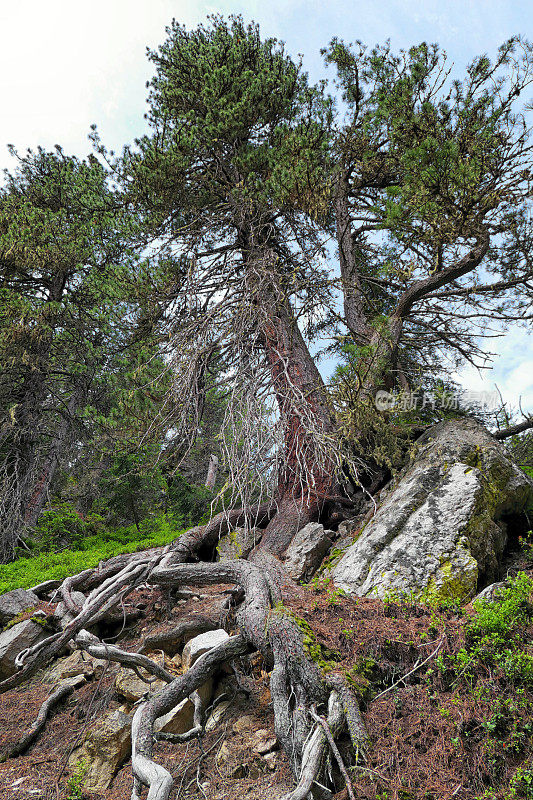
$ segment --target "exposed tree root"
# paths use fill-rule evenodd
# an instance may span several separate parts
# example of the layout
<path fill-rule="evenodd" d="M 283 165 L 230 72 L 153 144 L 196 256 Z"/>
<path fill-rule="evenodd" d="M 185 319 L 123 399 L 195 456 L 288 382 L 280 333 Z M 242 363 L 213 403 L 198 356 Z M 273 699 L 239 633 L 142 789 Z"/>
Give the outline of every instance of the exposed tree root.
<path fill-rule="evenodd" d="M 184 640 L 185 636 L 190 635 L 194 636 L 220 627 L 219 619 L 212 616 L 197 614 L 192 614 L 181 620 L 179 624 L 167 631 L 146 636 L 139 650 L 140 653 L 163 649 L 171 655 L 175 654 Z"/>
<path fill-rule="evenodd" d="M 152 567 L 152 562 L 141 561 L 137 564 L 133 564 L 126 567 L 116 576 L 112 583 L 106 586 L 107 580 L 102 587 L 88 597 L 81 611 L 69 622 L 61 633 L 54 634 L 33 647 L 19 653 L 15 664 L 23 669 L 0 683 L 0 693 L 16 687 L 35 674 L 37 670 L 44 666 L 54 657 L 59 654 L 80 630 L 91 624 L 99 611 L 117 603 L 120 597 L 132 591 L 138 585 L 144 582 Z"/>
<path fill-rule="evenodd" d="M 22 755 L 31 745 L 36 739 L 45 726 L 49 715 L 55 706 L 71 695 L 76 687 L 73 682 L 60 685 L 45 701 L 41 706 L 37 716 L 33 723 L 17 743 L 6 750 L 0 757 L 0 762 Z M 80 684 L 84 682 L 83 676 L 80 676 Z"/>
<path fill-rule="evenodd" d="M 294 791 L 284 797 L 283 800 L 305 800 L 321 774 L 328 747 L 328 739 L 322 726 L 317 724 L 305 745 L 302 757 L 301 771 L 298 784 Z M 329 697 L 327 726 L 333 736 L 337 736 L 342 730 L 345 720 L 341 702 L 337 693 L 333 691 Z"/>
<path fill-rule="evenodd" d="M 346 787 L 350 800 L 355 800 L 355 796 L 352 783 L 341 755 L 336 744 L 327 720 L 324 718 L 318 715 L 313 708 L 310 712 L 311 716 L 323 729 L 334 757 L 345 780 Z"/>
<path fill-rule="evenodd" d="M 174 782 L 169 772 L 152 760 L 153 740 L 153 730 L 156 719 L 167 713 L 185 698 L 189 696 L 212 675 L 222 664 L 248 652 L 250 648 L 244 636 L 240 635 L 232 638 L 200 657 L 184 675 L 178 677 L 150 700 L 139 707 L 134 716 L 132 726 L 132 771 L 137 780 L 131 799 L 139 798 L 139 782 L 149 787 L 148 800 L 168 800 Z"/>
<path fill-rule="evenodd" d="M 247 511 L 239 510 L 218 515 L 206 526 L 191 529 L 170 545 L 141 553 L 115 558 L 98 567 L 67 578 L 56 590 L 63 603 L 64 629 L 19 655 L 20 672 L 0 684 L 0 691 L 11 689 L 26 680 L 72 642 L 96 658 L 118 662 L 132 669 L 149 683 L 137 670 L 164 681 L 167 685 L 137 709 L 132 725 L 134 787 L 131 800 L 140 800 L 142 785 L 148 786 L 148 800 L 167 800 L 173 787 L 173 779 L 167 770 L 153 761 L 154 722 L 189 696 L 195 705 L 194 724 L 190 730 L 177 736 L 158 735 L 171 741 L 185 741 L 202 733 L 202 706 L 196 690 L 226 662 L 253 650 L 260 651 L 271 674 L 270 681 L 276 736 L 289 759 L 299 784 L 286 800 L 305 799 L 313 787 L 320 787 L 327 754 L 330 748 L 339 761 L 334 740 L 347 725 L 356 753 L 364 753 L 368 739 L 356 701 L 340 676 L 325 678 L 305 650 L 297 620 L 285 609 L 282 602 L 284 589 L 295 589 L 281 563 L 264 544 L 265 537 L 250 559 L 215 562 L 198 561 L 203 556 L 211 557 L 219 537 L 233 526 L 247 522 L 268 524 L 273 532 L 273 503 L 267 503 Z M 236 620 L 240 633 L 202 656 L 185 674 L 177 678 L 144 654 L 155 649 L 177 651 L 186 634 L 203 632 L 220 626 L 220 614 L 188 616 L 171 630 L 146 637 L 137 653 L 130 653 L 116 646 L 105 644 L 87 630 L 124 600 L 140 584 L 157 585 L 164 591 L 177 590 L 181 587 L 226 584 L 237 587 Z M 296 520 L 292 513 L 285 514 L 282 535 L 283 541 L 308 518 Z M 319 710 L 328 706 L 327 726 Z M 89 592 L 85 599 L 78 593 Z"/>
<path fill-rule="evenodd" d="M 158 664 L 143 655 L 136 653 L 130 653 L 110 644 L 103 643 L 95 636 L 82 629 L 75 638 L 76 644 L 95 658 L 114 661 L 132 669 L 138 674 L 138 669 L 142 668 L 155 677 L 168 683 L 174 680 L 175 676 L 162 667 Z"/>

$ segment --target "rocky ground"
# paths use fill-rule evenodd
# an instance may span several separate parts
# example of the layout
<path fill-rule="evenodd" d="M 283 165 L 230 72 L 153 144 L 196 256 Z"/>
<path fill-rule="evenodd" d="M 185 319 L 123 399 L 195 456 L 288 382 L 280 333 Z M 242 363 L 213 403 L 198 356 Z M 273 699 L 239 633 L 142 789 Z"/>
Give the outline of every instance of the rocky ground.
<path fill-rule="evenodd" d="M 495 783 L 494 767 L 487 758 L 487 749 L 494 748 L 502 785 L 523 759 L 533 695 L 532 687 L 522 686 L 523 710 L 514 715 L 511 727 L 493 722 L 495 703 L 501 706 L 502 676 L 479 664 L 477 678 L 457 679 L 442 666 L 447 655 L 454 656 L 465 644 L 465 623 L 473 613 L 472 606 L 431 608 L 414 603 L 345 598 L 328 580 L 301 588 L 288 605 L 288 611 L 298 617 L 306 645 L 325 670 L 343 670 L 361 699 L 371 744 L 367 757 L 352 765 L 351 774 L 357 798 L 441 800 L 452 796 L 464 800 L 483 797 L 483 787 Z M 43 733 L 25 755 L 0 763 L 0 789 L 4 798 L 129 800 L 132 786 L 129 758 L 130 739 L 128 717 L 144 686 L 131 671 L 74 652 L 37 675 L 30 685 L 5 693 L 0 699 L 0 749 L 17 742 L 56 683 L 85 675 L 85 680 L 51 716 Z M 205 798 L 212 800 L 279 798 L 293 785 L 290 766 L 274 739 L 268 675 L 258 655 L 242 659 L 217 677 L 211 690 L 205 735 L 184 744 L 159 743 L 154 754 L 175 776 L 177 798 Z M 143 617 L 117 637 L 123 647 L 134 651 L 146 639 L 190 612 L 203 613 L 218 606 L 228 587 L 219 585 L 175 605 L 169 610 L 159 590 L 139 590 L 131 599 L 141 610 Z M 102 785 L 99 792 L 86 786 L 94 781 L 94 770 L 86 770 L 83 759 L 90 737 Z M 160 653 L 161 663 L 177 673 L 183 669 L 180 654 Z M 516 554 L 508 564 L 509 573 L 531 569 L 526 556 Z M 106 720 L 122 715 L 125 723 L 104 736 Z M 347 738 L 341 745 L 349 759 Z M 347 797 L 342 789 L 336 797 Z M 508 797 L 503 793 L 486 797 Z M 225 624 L 231 630 L 231 617 Z"/>
<path fill-rule="evenodd" d="M 313 522 L 297 533 L 279 565 L 285 575 L 278 601 L 266 607 L 259 633 L 291 631 L 289 661 L 310 663 L 333 693 L 346 691 L 361 710 L 364 726 L 349 716 L 336 733 L 336 746 L 327 749 L 325 768 L 314 770 L 333 789 L 325 792 L 315 777 L 314 800 L 452 800 L 510 800 L 533 797 L 533 548 L 526 536 L 533 485 L 507 458 L 501 447 L 475 422 L 436 425 L 432 440 L 422 441 L 417 456 L 383 492 L 376 505 L 330 531 Z M 168 682 L 183 683 L 201 671 L 196 690 L 163 716 L 156 715 L 153 762 L 167 768 L 174 782 L 171 798 L 207 800 L 280 800 L 294 789 L 294 766 L 285 755 L 295 728 L 276 728 L 284 749 L 274 736 L 272 658 L 246 641 L 237 652 L 252 652 L 229 661 L 225 657 L 211 678 L 196 661 L 226 647 L 225 640 L 242 630 L 243 582 L 196 587 L 152 579 L 111 604 L 103 618 L 94 615 L 86 625 L 99 639 L 82 630 L 50 664 L 14 689 L 17 654 L 42 642 L 53 630 L 74 624 L 67 603 L 82 617 L 87 598 L 73 587 L 99 576 L 90 570 L 62 583 L 63 603 L 46 602 L 20 589 L 0 597 L 0 678 L 6 691 L 0 695 L 0 789 L 2 798 L 57 800 L 128 800 L 132 795 L 131 724 L 134 711 Z M 228 564 L 205 566 L 231 578 L 263 531 L 234 529 L 220 538 L 214 557 Z M 91 646 L 102 653 L 102 642 L 126 655 L 149 656 L 152 678 L 142 669 L 90 654 Z M 59 700 L 30 744 L 27 734 L 47 697 Z M 285 704 L 297 720 L 299 686 L 293 684 Z M 35 587 L 41 598 L 54 597 L 53 586 Z M 305 713 L 320 727 L 316 704 Z M 189 572 L 203 585 L 200 563 Z M 485 600 L 472 604 L 473 594 L 482 589 Z"/>

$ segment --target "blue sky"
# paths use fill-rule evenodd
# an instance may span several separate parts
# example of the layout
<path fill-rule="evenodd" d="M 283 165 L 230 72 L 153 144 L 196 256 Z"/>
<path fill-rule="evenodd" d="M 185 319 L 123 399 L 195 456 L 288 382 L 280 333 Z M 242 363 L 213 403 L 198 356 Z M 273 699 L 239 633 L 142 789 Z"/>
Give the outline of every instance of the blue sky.
<path fill-rule="evenodd" d="M 14 166 L 5 147 L 10 142 L 22 150 L 28 147 L 62 145 L 66 151 L 82 156 L 90 150 L 87 138 L 90 124 L 97 122 L 104 142 L 117 149 L 144 131 L 145 83 L 152 75 L 144 48 L 157 46 L 165 37 L 164 29 L 173 17 L 190 27 L 204 21 L 208 13 L 238 13 L 259 23 L 263 34 L 283 39 L 293 57 L 301 52 L 312 81 L 327 76 L 319 51 L 334 35 L 349 41 L 359 39 L 370 45 L 390 39 L 394 48 L 408 47 L 421 41 L 438 42 L 454 63 L 459 74 L 472 57 L 483 52 L 493 53 L 501 42 L 517 32 L 533 40 L 533 4 L 524 0 L 332 0 L 326 3 L 313 0 L 251 0 L 245 3 L 228 0 L 215 4 L 196 0 L 98 0 L 22 0 L 17 4 L 0 2 L 0 95 L 2 103 L 0 118 L 0 168 Z M 533 411 L 533 349 L 529 335 L 518 328 L 491 342 L 491 349 L 498 353 L 493 369 L 482 384 L 476 370 L 465 369 L 459 380 L 469 389 L 491 388 L 496 380 L 505 399 L 516 405 L 520 396 L 525 410 Z"/>

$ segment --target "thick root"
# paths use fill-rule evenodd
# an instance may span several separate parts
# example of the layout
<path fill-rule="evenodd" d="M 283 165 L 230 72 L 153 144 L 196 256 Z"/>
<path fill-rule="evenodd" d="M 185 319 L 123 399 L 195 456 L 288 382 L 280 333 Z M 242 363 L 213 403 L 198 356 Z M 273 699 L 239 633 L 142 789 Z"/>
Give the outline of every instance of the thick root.
<path fill-rule="evenodd" d="M 206 526 L 192 529 L 167 547 L 116 559 L 65 580 L 57 590 L 64 604 L 66 626 L 63 630 L 19 655 L 20 673 L 0 683 L 0 692 L 10 689 L 26 680 L 71 642 L 96 657 L 120 663 L 136 671 L 141 669 L 167 685 L 137 709 L 132 726 L 134 786 L 131 800 L 140 800 L 142 785 L 149 786 L 148 800 L 167 800 L 174 784 L 170 773 L 152 760 L 154 722 L 187 697 L 191 697 L 196 708 L 193 728 L 171 741 L 184 741 L 202 733 L 202 708 L 195 691 L 224 663 L 253 650 L 260 651 L 271 674 L 270 686 L 274 712 L 276 734 L 291 763 L 299 785 L 285 800 L 305 799 L 314 785 L 319 786 L 327 753 L 331 749 L 336 759 L 340 757 L 332 744 L 346 723 L 357 753 L 364 753 L 368 739 L 356 701 L 339 677 L 327 681 L 304 649 L 301 631 L 296 620 L 282 605 L 283 590 L 294 586 L 285 573 L 281 564 L 263 545 L 253 553 L 251 561 L 241 560 L 197 563 L 198 556 L 213 550 L 221 533 L 252 518 L 263 523 L 272 517 L 275 506 L 270 503 L 245 512 L 240 510 L 219 515 Z M 172 630 L 146 638 L 137 653 L 129 653 L 113 645 L 105 644 L 86 630 L 140 584 L 156 585 L 168 590 L 191 585 L 229 584 L 238 587 L 240 600 L 236 609 L 236 620 L 241 633 L 201 657 L 184 675 L 177 678 L 143 654 L 154 649 L 177 650 L 188 632 L 200 633 L 220 626 L 220 616 L 188 617 Z M 90 591 L 81 608 L 73 590 Z M 317 709 L 327 704 L 328 708 L 327 728 Z M 290 525 L 298 527 L 304 520 L 291 517 Z"/>
<path fill-rule="evenodd" d="M 319 721 L 305 745 L 302 758 L 301 773 L 297 787 L 290 794 L 285 796 L 282 800 L 306 800 L 314 785 L 321 775 L 328 748 L 328 736 Z M 327 726 L 333 738 L 341 732 L 345 722 L 345 718 L 340 699 L 337 692 L 332 692 L 329 699 Z"/>
<path fill-rule="evenodd" d="M 41 706 L 37 716 L 34 722 L 17 743 L 4 752 L 0 758 L 0 762 L 22 755 L 31 745 L 45 727 L 47 719 L 54 707 L 60 703 L 72 694 L 75 688 L 74 683 L 66 683 L 59 686 L 45 701 Z M 83 676 L 80 676 L 80 684 L 84 682 Z"/>
<path fill-rule="evenodd" d="M 201 656 L 187 672 L 170 683 L 153 698 L 139 707 L 134 716 L 132 727 L 132 770 L 135 778 L 149 788 L 148 800 L 167 800 L 173 787 L 173 779 L 169 772 L 152 760 L 153 741 L 154 737 L 153 732 L 155 721 L 173 708 L 185 698 L 192 695 L 222 664 L 250 651 L 250 647 L 243 636 L 235 636 Z M 135 793 L 138 788 L 138 783 L 134 788 Z"/>
<path fill-rule="evenodd" d="M 167 631 L 145 637 L 139 651 L 141 653 L 157 650 L 163 650 L 171 655 L 175 655 L 186 636 L 194 636 L 209 631 L 217 629 L 220 625 L 219 617 L 196 614 L 191 614 L 180 621 L 178 625 Z"/>

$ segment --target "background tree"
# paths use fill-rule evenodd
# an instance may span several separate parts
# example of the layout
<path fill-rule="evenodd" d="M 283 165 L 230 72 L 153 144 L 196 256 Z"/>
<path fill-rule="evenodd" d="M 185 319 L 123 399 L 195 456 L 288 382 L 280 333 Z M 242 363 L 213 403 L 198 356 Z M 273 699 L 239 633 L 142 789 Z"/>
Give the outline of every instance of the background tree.
<path fill-rule="evenodd" d="M 40 149 L 20 158 L 18 172 L 7 175 L 0 197 L 0 290 L 2 297 L 0 348 L 3 367 L 0 383 L 0 540 L 3 558 L 11 558 L 25 526 L 34 526 L 49 495 L 50 487 L 61 461 L 65 464 L 93 428 L 89 422 L 103 417 L 106 398 L 124 379 L 125 360 L 130 358 L 132 335 L 138 313 L 138 258 L 130 244 L 133 231 L 132 219 L 109 187 L 107 173 L 94 156 L 85 161 L 66 156 L 59 147 L 53 153 Z"/>
<path fill-rule="evenodd" d="M 421 45 L 395 56 L 388 45 L 368 52 L 364 46 L 348 47 L 336 39 L 325 52 L 327 62 L 335 64 L 347 114 L 335 137 L 335 220 L 344 303 L 344 321 L 356 346 L 368 349 L 361 359 L 360 382 L 375 390 L 378 386 L 407 388 L 417 385 L 417 373 L 447 375 L 459 362 L 482 363 L 485 354 L 483 336 L 503 323 L 529 320 L 531 311 L 530 130 L 518 103 L 532 81 L 533 54 L 530 44 L 516 37 L 502 45 L 494 62 L 481 55 L 468 67 L 466 81 L 451 80 L 445 57 L 436 46 Z"/>

